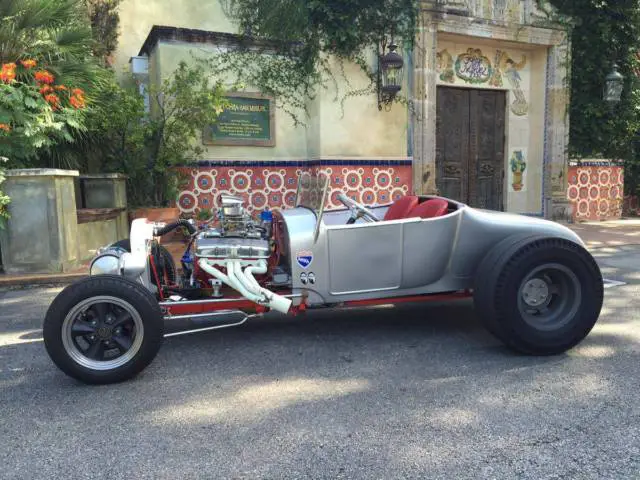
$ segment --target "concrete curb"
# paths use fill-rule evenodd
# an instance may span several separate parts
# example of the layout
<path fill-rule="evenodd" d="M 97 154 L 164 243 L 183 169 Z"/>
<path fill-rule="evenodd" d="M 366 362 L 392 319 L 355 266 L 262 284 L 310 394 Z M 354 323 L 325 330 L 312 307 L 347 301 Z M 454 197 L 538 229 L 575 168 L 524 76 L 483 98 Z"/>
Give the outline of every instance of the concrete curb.
<path fill-rule="evenodd" d="M 65 286 L 75 282 L 88 276 L 88 273 L 72 273 L 74 274 L 35 275 L 22 275 L 8 276 L 4 278 L 0 275 L 0 290 L 9 290 L 27 288 L 37 286 L 46 286 L 50 285 L 55 286 Z"/>

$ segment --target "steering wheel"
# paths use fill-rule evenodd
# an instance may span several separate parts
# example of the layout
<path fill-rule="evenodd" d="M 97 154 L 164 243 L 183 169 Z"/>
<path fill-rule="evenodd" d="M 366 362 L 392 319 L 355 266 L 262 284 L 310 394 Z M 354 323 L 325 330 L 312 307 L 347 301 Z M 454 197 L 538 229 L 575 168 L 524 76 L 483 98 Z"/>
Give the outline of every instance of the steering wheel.
<path fill-rule="evenodd" d="M 347 223 L 348 224 L 353 224 L 358 218 L 363 217 L 370 222 L 379 222 L 380 220 L 374 213 L 363 205 L 353 200 L 343 193 L 340 193 L 337 197 L 342 203 L 352 211 L 352 215 Z"/>

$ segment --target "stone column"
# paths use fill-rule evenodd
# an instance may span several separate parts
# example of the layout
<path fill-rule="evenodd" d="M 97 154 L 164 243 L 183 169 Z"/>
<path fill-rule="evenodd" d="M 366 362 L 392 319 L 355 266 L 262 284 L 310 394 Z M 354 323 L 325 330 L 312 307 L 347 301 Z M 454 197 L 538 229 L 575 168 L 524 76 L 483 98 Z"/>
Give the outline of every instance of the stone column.
<path fill-rule="evenodd" d="M 570 216 L 570 204 L 567 198 L 567 187 L 569 124 L 569 114 L 568 110 L 570 98 L 569 76 L 570 72 L 568 63 L 569 59 L 570 46 L 568 38 L 565 34 L 562 42 L 549 48 L 547 63 L 547 102 L 545 120 L 545 199 L 551 199 L 550 205 L 545 205 L 545 217 L 557 220 L 568 220 Z"/>
<path fill-rule="evenodd" d="M 5 230 L 0 230 L 0 244 L 2 252 L 2 264 L 6 273 L 57 273 L 69 271 L 77 266 L 77 238 L 78 234 L 74 179 L 79 175 L 78 171 L 50 169 L 7 170 L 3 190 L 12 199 L 9 208 L 10 217 Z"/>
<path fill-rule="evenodd" d="M 436 63 L 437 41 L 437 24 L 431 13 L 422 12 L 415 45 L 414 84 L 413 101 L 414 111 L 413 178 L 413 191 L 417 194 L 433 194 L 436 190 L 435 178 L 436 132 Z"/>

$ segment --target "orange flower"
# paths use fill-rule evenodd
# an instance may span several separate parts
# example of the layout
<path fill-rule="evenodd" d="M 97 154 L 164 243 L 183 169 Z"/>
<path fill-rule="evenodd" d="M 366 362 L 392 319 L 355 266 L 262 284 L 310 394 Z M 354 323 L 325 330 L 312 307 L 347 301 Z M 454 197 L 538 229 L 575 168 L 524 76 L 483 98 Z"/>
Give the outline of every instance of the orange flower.
<path fill-rule="evenodd" d="M 62 85 L 57 85 L 56 87 L 55 85 L 55 90 L 60 91 L 66 91 L 69 89 L 66 86 Z"/>
<path fill-rule="evenodd" d="M 58 96 L 54 94 L 49 94 L 44 97 L 45 101 L 49 103 L 55 111 L 59 106 L 60 101 Z"/>
<path fill-rule="evenodd" d="M 82 89 L 78 88 L 76 88 L 72 90 L 72 95 L 80 97 L 84 97 L 85 93 Z"/>
<path fill-rule="evenodd" d="M 24 68 L 29 69 L 34 68 L 37 64 L 37 62 L 35 60 L 31 59 L 26 59 L 28 60 L 23 60 L 20 62 L 23 66 Z"/>
<path fill-rule="evenodd" d="M 5 83 L 10 83 L 15 80 L 15 72 L 11 71 L 4 71 L 0 72 L 0 80 Z"/>
<path fill-rule="evenodd" d="M 0 123 L 0 130 L 2 130 L 6 132 L 10 132 L 11 131 L 11 127 L 7 124 L 3 123 Z"/>
<path fill-rule="evenodd" d="M 70 102 L 73 107 L 77 109 L 81 109 L 85 107 L 85 101 L 83 97 L 75 96 L 75 95 L 70 97 Z"/>
<path fill-rule="evenodd" d="M 54 81 L 54 77 L 52 74 L 45 70 L 41 70 L 41 71 L 36 72 L 35 77 L 36 81 L 40 83 L 47 84 L 52 84 Z"/>
<path fill-rule="evenodd" d="M 2 68 L 0 72 L 0 80 L 6 83 L 10 83 L 14 81 L 16 76 L 15 69 L 17 64 L 13 63 L 2 64 Z"/>
<path fill-rule="evenodd" d="M 52 87 L 48 85 L 44 85 L 39 91 L 42 95 L 45 95 L 51 92 L 53 92 L 53 88 Z"/>

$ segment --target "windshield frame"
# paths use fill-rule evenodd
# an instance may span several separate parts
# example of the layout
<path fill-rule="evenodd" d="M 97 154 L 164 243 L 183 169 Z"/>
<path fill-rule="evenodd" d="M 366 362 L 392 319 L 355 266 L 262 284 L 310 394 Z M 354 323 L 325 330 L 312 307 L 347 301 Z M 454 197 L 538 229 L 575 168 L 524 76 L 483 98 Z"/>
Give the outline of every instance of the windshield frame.
<path fill-rule="evenodd" d="M 314 231 L 314 241 L 317 240 L 322 219 L 326 205 L 329 191 L 330 181 L 330 175 L 322 171 L 316 171 L 311 173 L 307 172 L 301 172 L 298 178 L 298 185 L 294 207 L 296 208 L 303 207 L 312 211 L 316 217 L 316 223 Z M 309 199 L 315 197 L 319 201 L 319 205 L 314 205 Z M 305 191 L 305 185 L 309 188 Z"/>

